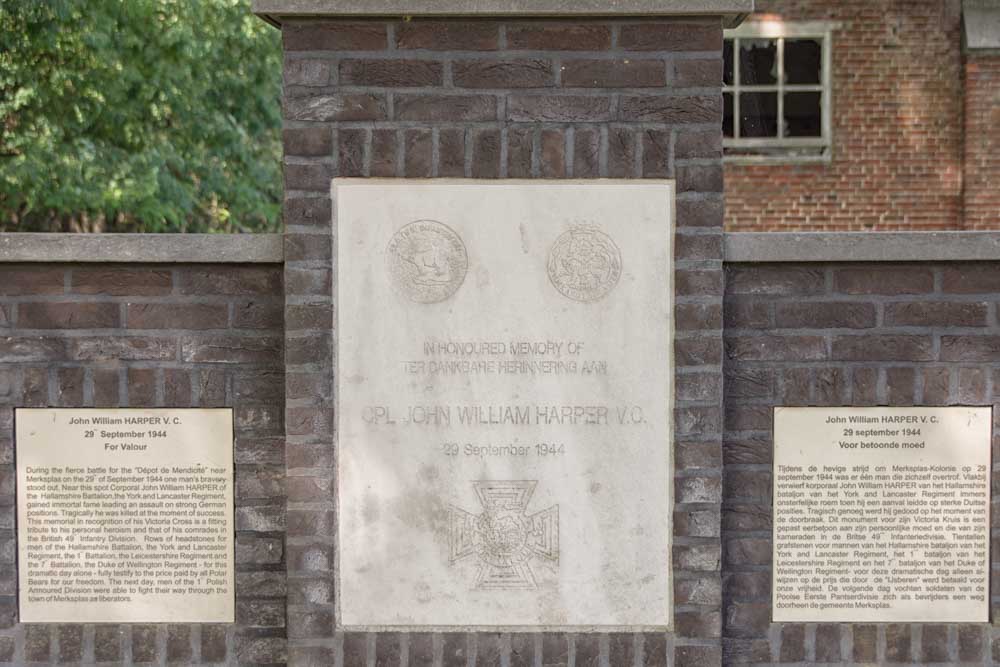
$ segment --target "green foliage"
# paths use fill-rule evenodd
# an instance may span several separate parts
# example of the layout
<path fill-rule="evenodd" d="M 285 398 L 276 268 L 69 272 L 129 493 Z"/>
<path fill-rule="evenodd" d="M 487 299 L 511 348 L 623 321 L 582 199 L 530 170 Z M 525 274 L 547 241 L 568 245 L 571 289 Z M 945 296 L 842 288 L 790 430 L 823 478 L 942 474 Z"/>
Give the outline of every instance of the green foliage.
<path fill-rule="evenodd" d="M 165 232 L 268 231 L 276 228 L 280 207 L 280 96 L 281 55 L 278 32 L 251 14 L 248 0 L 0 0 L 0 231 L 132 231 Z"/>

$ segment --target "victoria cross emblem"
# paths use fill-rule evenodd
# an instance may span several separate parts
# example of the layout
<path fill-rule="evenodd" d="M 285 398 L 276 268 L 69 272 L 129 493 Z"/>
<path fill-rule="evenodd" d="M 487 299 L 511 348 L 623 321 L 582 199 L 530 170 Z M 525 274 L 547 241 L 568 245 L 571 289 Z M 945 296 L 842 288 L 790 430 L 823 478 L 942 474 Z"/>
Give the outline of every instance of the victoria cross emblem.
<path fill-rule="evenodd" d="M 559 558 L 559 533 L 558 504 L 533 514 L 527 514 L 527 507 L 538 481 L 477 481 L 472 483 L 483 509 L 482 513 L 474 514 L 453 506 L 449 506 L 450 548 L 450 563 L 474 557 L 479 567 L 475 589 L 535 589 L 537 583 L 530 563 L 536 560 L 557 565 Z"/>

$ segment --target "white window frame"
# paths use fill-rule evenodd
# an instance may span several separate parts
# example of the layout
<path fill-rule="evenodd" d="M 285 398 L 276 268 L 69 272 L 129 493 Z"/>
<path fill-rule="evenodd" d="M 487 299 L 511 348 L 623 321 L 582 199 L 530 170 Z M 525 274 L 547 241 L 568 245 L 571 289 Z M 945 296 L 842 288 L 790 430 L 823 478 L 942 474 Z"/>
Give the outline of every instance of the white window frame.
<path fill-rule="evenodd" d="M 723 147 L 735 149 L 788 149 L 784 152 L 724 154 L 724 161 L 738 163 L 782 163 L 829 162 L 832 157 L 832 110 L 833 106 L 832 63 L 833 31 L 839 27 L 838 23 L 822 21 L 788 23 L 780 21 L 761 20 L 744 22 L 740 27 L 724 31 L 724 39 L 733 39 L 733 84 L 723 84 L 723 93 L 732 93 L 734 134 L 738 136 L 740 120 L 740 92 L 777 92 L 778 137 L 723 137 Z M 775 84 L 753 85 L 740 85 L 739 39 L 777 39 L 777 80 Z M 783 137 L 784 123 L 784 95 L 786 91 L 821 92 L 821 137 Z M 819 84 L 785 84 L 784 79 L 784 39 L 810 38 L 819 40 L 821 47 L 821 75 Z M 804 152 L 796 149 L 814 149 L 814 152 Z"/>

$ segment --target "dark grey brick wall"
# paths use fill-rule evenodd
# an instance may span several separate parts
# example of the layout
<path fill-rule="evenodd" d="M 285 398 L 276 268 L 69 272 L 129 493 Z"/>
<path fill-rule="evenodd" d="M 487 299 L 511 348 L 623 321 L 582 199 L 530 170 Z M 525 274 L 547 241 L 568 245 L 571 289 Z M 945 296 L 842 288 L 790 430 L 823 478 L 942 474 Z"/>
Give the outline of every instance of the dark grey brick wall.
<path fill-rule="evenodd" d="M 1000 660 L 1000 630 L 977 624 L 770 624 L 771 478 L 771 409 L 777 405 L 994 405 L 1000 381 L 1000 263 L 729 264 L 710 258 L 717 234 L 704 232 L 717 209 L 713 195 L 681 195 L 676 279 L 676 394 L 675 631 L 671 633 L 564 634 L 560 633 L 335 633 L 332 607 L 335 458 L 332 403 L 332 266 L 329 220 L 314 231 L 289 226 L 287 266 L 271 265 L 0 265 L 0 664 L 200 664 L 487 665 L 651 665 L 775 663 L 994 664 Z M 236 625 L 19 624 L 17 619 L 14 517 L 13 410 L 17 406 L 231 406 L 237 423 L 237 621 Z M 993 584 L 994 618 L 1000 601 Z M 326 200 L 306 195 L 288 201 Z M 1000 569 L 994 540 L 994 573 Z"/>
<path fill-rule="evenodd" d="M 357 20 L 303 20 L 284 23 L 286 293 L 289 621 L 291 661 L 297 664 L 334 665 L 545 665 L 719 665 L 721 628 L 720 533 L 722 410 L 721 406 L 722 312 L 721 23 L 717 20 L 509 20 L 414 20 L 409 21 Z M 638 634 L 372 634 L 336 632 L 332 588 L 335 539 L 333 405 L 330 371 L 335 331 L 331 310 L 332 267 L 330 179 L 335 176 L 378 177 L 569 178 L 677 178 L 676 487 L 674 525 L 675 632 Z"/>
<path fill-rule="evenodd" d="M 0 264 L 0 664 L 284 664 L 286 656 L 284 533 L 285 529 L 283 319 L 282 271 L 279 265 L 32 265 Z M 13 407 L 233 407 L 235 420 L 237 624 L 91 624 L 19 624 L 16 603 L 15 485 L 13 435 Z"/>
<path fill-rule="evenodd" d="M 725 313 L 725 404 L 723 528 L 724 663 L 994 663 L 1000 660 L 1000 633 L 991 626 L 976 624 L 771 624 L 771 554 L 772 410 L 773 406 L 994 405 L 1000 392 L 1000 322 L 997 309 L 1000 263 L 736 264 L 727 266 Z M 993 500 L 992 619 L 1000 608 L 997 499 Z M 999 480 L 997 449 L 1000 444 L 1000 424 L 994 423 L 994 490 Z"/>

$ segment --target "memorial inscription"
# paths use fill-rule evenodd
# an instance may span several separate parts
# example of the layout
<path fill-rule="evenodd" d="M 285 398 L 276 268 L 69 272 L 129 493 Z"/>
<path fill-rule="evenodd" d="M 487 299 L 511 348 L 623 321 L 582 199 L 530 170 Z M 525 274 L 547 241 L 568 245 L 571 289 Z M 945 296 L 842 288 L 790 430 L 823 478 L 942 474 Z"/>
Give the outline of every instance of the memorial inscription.
<path fill-rule="evenodd" d="M 234 622 L 234 559 L 232 415 L 230 409 L 17 409 L 16 414 L 17 491 L 20 619 L 24 622 Z"/>
<path fill-rule="evenodd" d="M 991 409 L 971 407 L 913 408 L 776 408 L 774 416 L 774 557 L 773 620 L 777 622 L 987 622 L 989 613 Z"/>
<path fill-rule="evenodd" d="M 665 182 L 412 181 L 334 180 L 338 255 L 337 306 L 338 454 L 339 458 L 338 625 L 349 628 L 478 627 L 664 628 L 670 621 L 671 358 L 672 184 Z"/>

